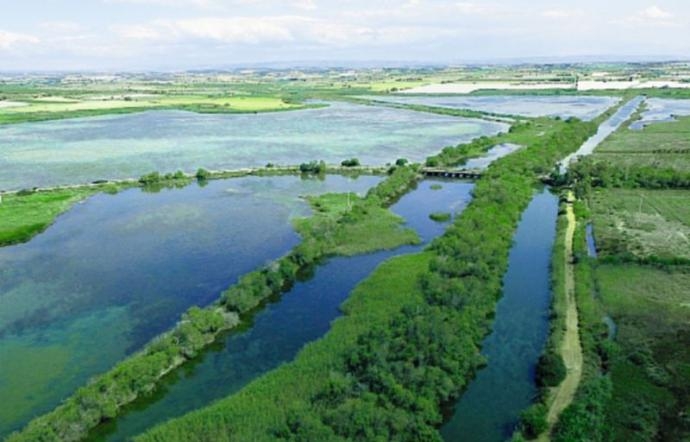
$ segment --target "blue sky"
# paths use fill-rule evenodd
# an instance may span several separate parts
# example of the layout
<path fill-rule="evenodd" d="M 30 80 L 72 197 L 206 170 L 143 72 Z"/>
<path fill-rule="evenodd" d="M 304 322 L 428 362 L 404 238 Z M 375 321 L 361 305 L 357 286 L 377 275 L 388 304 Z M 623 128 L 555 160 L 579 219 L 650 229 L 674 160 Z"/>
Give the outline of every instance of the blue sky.
<path fill-rule="evenodd" d="M 183 69 L 227 66 L 246 63 L 305 60 L 348 61 L 413 61 L 437 63 L 546 57 L 617 56 L 669 56 L 690 58 L 690 2 L 686 0 L 589 0 L 573 1 L 513 0 L 507 1 L 375 0 L 0 0 L 0 59 L 0 70 L 54 69 L 71 70 Z"/>

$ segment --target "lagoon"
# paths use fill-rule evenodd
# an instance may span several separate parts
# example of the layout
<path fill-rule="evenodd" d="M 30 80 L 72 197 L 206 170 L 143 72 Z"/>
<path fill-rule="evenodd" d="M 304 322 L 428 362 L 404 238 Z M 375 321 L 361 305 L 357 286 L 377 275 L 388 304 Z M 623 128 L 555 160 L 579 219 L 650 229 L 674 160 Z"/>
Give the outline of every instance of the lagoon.
<path fill-rule="evenodd" d="M 291 217 L 309 214 L 309 208 L 300 195 L 350 191 L 361 194 L 381 180 L 377 177 L 361 177 L 356 180 L 330 175 L 323 180 L 288 177 L 254 177 L 211 181 L 204 188 L 195 184 L 179 189 L 150 193 L 132 188 L 115 195 L 98 194 L 58 218 L 55 224 L 26 244 L 0 248 L 0 410 L 0 437 L 26 423 L 31 417 L 50 410 L 95 374 L 103 372 L 175 323 L 182 312 L 192 305 L 207 305 L 240 276 L 283 255 L 300 241 L 290 222 Z"/>
<path fill-rule="evenodd" d="M 178 111 L 152 111 L 127 115 L 105 116 L 0 126 L 0 190 L 84 183 L 102 179 L 136 178 L 151 171 L 172 172 L 179 170 L 193 172 L 200 167 L 211 169 L 233 169 L 264 166 L 268 163 L 280 165 L 293 165 L 313 160 L 323 160 L 330 164 L 339 164 L 342 160 L 355 157 L 363 164 L 376 166 L 394 162 L 399 158 L 420 162 L 443 147 L 469 141 L 481 135 L 492 135 L 509 128 L 506 124 L 473 119 L 467 119 L 399 109 L 343 103 L 331 103 L 322 108 L 255 114 L 201 114 Z"/>
<path fill-rule="evenodd" d="M 458 109 L 467 109 L 491 113 L 529 117 L 558 116 L 562 118 L 575 117 L 587 121 L 595 118 L 617 103 L 621 99 L 612 97 L 584 96 L 532 96 L 526 95 L 508 96 L 492 95 L 490 96 L 367 96 L 361 98 L 400 104 L 411 104 Z"/>

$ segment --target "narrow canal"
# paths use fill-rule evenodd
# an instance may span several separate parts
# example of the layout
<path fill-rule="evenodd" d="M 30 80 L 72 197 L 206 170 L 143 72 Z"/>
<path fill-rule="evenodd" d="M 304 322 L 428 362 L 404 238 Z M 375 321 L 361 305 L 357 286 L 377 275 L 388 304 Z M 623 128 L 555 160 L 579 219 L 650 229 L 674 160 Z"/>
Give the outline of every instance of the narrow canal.
<path fill-rule="evenodd" d="M 518 422 L 520 412 L 531 404 L 537 391 L 535 380 L 535 370 L 536 362 L 546 342 L 549 320 L 548 315 L 551 296 L 550 283 L 550 257 L 555 238 L 558 207 L 558 199 L 546 189 L 535 196 L 523 215 L 514 238 L 514 244 L 510 253 L 509 268 L 504 278 L 503 296 L 498 303 L 493 331 L 484 342 L 482 352 L 489 364 L 480 371 L 455 406 L 451 418 L 441 429 L 442 437 L 448 441 L 479 442 L 494 442 L 503 441 L 510 437 Z"/>
<path fill-rule="evenodd" d="M 391 208 L 394 212 L 406 219 L 407 226 L 417 231 L 423 241 L 421 245 L 401 247 L 395 250 L 344 258 L 334 258 L 318 268 L 311 279 L 296 284 L 291 291 L 255 315 L 251 323 L 241 330 L 228 333 L 225 338 L 200 356 L 196 361 L 166 379 L 165 385 L 151 397 L 145 398 L 133 404 L 123 416 L 96 429 L 90 436 L 91 440 L 123 441 L 161 422 L 181 415 L 236 392 L 255 378 L 285 362 L 292 360 L 303 345 L 324 335 L 330 327 L 330 322 L 340 314 L 339 307 L 356 285 L 370 274 L 378 264 L 391 257 L 418 251 L 433 238 L 442 234 L 446 225 L 429 220 L 430 213 L 442 211 L 458 214 L 470 200 L 473 184 L 464 182 L 448 182 L 424 181 Z M 430 184 L 441 184 L 441 189 L 432 189 Z"/>

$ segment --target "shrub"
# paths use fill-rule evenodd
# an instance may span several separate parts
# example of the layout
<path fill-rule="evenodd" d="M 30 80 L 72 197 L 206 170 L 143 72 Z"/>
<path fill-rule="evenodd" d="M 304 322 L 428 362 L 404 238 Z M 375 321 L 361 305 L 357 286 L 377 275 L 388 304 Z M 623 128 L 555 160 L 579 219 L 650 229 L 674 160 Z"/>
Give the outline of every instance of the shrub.
<path fill-rule="evenodd" d="M 356 167 L 360 166 L 360 162 L 357 158 L 353 158 L 351 159 L 343 160 L 340 164 L 344 167 Z"/>
<path fill-rule="evenodd" d="M 552 387 L 558 385 L 566 377 L 566 368 L 562 358 L 560 355 L 554 352 L 545 352 L 539 359 L 536 371 L 537 383 L 541 386 Z"/>
<path fill-rule="evenodd" d="M 526 438 L 533 439 L 537 437 L 547 429 L 548 425 L 546 417 L 547 413 L 546 405 L 540 404 L 535 404 L 523 411 L 520 417 L 520 428 L 522 433 Z"/>

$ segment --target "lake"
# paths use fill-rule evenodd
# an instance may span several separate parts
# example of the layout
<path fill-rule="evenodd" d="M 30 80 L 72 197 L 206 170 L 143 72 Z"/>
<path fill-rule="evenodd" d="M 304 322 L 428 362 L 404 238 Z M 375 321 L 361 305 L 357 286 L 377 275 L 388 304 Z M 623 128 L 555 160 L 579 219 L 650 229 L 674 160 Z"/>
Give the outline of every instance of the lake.
<path fill-rule="evenodd" d="M 83 183 L 101 179 L 136 178 L 151 171 L 170 172 L 177 170 L 193 172 L 200 167 L 211 169 L 232 169 L 265 166 L 268 162 L 280 165 L 293 165 L 313 160 L 323 160 L 330 164 L 340 164 L 341 160 L 356 157 L 365 165 L 384 165 L 402 157 L 418 163 L 447 146 L 465 142 L 482 135 L 492 135 L 508 129 L 506 124 L 390 108 L 342 103 L 332 103 L 325 108 L 254 114 L 201 114 L 178 111 L 154 111 L 124 115 L 94 117 L 0 126 L 0 186 L 1 190 Z"/>
<path fill-rule="evenodd" d="M 204 188 L 194 184 L 181 189 L 149 193 L 134 188 L 115 195 L 98 194 L 59 217 L 49 229 L 26 244 L 0 248 L 0 410 L 0 436 L 24 424 L 31 417 L 50 410 L 95 374 L 106 370 L 176 322 L 182 312 L 192 305 L 207 305 L 240 276 L 283 255 L 300 241 L 290 222 L 291 217 L 309 214 L 309 208 L 299 195 L 349 191 L 362 193 L 380 181 L 379 177 L 348 178 L 330 175 L 323 180 L 287 176 L 263 178 L 253 177 L 211 181 Z"/>
<path fill-rule="evenodd" d="M 433 106 L 460 109 L 467 109 L 485 112 L 530 117 L 550 116 L 573 117 L 588 121 L 595 118 L 617 103 L 621 99 L 612 97 L 584 96 L 533 96 L 525 95 L 507 96 L 490 96 L 367 96 L 363 98 L 394 103 Z"/>
<path fill-rule="evenodd" d="M 152 396 L 138 401 L 130 407 L 125 415 L 96 429 L 91 435 L 92 440 L 121 441 L 140 433 L 156 424 L 209 404 L 214 401 L 236 392 L 252 380 L 283 363 L 289 362 L 305 344 L 322 336 L 329 330 L 331 321 L 340 315 L 339 307 L 356 285 L 365 278 L 384 260 L 397 255 L 419 251 L 426 244 L 445 230 L 447 223 L 438 223 L 428 219 L 431 213 L 440 211 L 459 214 L 471 199 L 473 184 L 465 182 L 424 181 L 413 191 L 407 194 L 392 207 L 392 211 L 406 218 L 406 226 L 417 231 L 423 241 L 421 245 L 401 247 L 395 250 L 344 258 L 334 258 L 317 268 L 313 278 L 297 284 L 277 301 L 255 315 L 250 328 L 231 332 L 194 362 L 166 379 L 164 387 Z M 441 184 L 442 188 L 438 190 L 431 189 L 431 183 Z"/>

